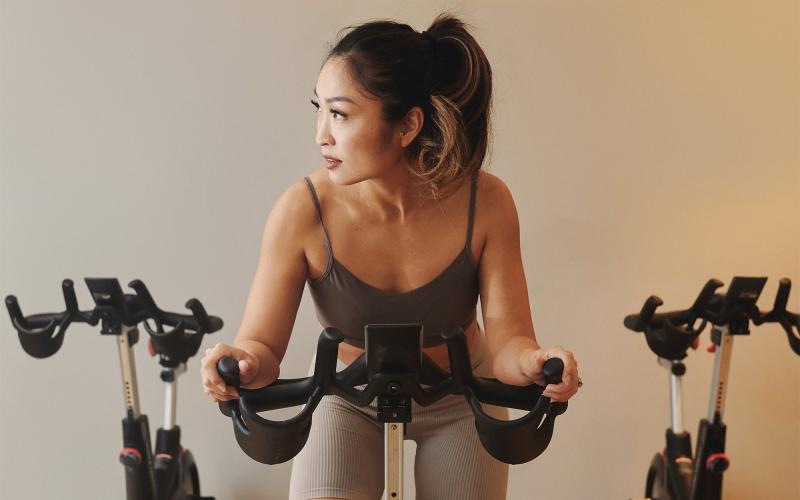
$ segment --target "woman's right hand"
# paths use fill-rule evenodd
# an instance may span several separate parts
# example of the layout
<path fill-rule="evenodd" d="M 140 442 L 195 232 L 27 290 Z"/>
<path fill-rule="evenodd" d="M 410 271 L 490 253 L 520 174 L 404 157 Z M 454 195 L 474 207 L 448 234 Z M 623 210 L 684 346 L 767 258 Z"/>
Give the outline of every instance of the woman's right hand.
<path fill-rule="evenodd" d="M 237 347 L 221 343 L 217 343 L 214 347 L 207 349 L 201 361 L 201 374 L 204 390 L 213 402 L 227 401 L 240 398 L 238 392 L 233 386 L 227 386 L 218 372 L 217 363 L 222 357 L 231 357 L 238 361 L 240 376 L 240 383 L 243 388 L 255 379 L 259 371 L 259 359 L 249 352 Z"/>

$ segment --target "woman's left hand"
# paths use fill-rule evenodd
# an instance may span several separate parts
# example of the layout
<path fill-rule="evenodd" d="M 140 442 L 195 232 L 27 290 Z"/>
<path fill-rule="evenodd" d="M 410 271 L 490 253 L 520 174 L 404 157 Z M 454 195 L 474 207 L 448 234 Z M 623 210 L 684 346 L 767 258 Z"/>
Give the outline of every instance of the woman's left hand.
<path fill-rule="evenodd" d="M 560 346 L 536 350 L 532 349 L 524 351 L 520 359 L 522 373 L 534 383 L 541 386 L 545 385 L 542 369 L 545 362 L 551 358 L 560 358 L 564 364 L 561 384 L 548 384 L 543 392 L 544 396 L 549 397 L 554 401 L 566 402 L 575 394 L 582 383 L 578 374 L 577 363 L 572 353 Z"/>

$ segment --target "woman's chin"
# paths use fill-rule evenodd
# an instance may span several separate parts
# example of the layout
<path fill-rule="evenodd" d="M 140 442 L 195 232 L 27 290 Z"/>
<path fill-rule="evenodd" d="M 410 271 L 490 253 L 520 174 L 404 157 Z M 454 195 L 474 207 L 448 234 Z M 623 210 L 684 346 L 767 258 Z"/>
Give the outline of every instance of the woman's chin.
<path fill-rule="evenodd" d="M 342 170 L 340 165 L 335 166 L 337 167 L 330 168 L 326 166 L 327 171 L 329 179 L 332 183 L 339 185 L 349 185 L 354 183 L 354 180 L 348 176 L 345 170 Z"/>

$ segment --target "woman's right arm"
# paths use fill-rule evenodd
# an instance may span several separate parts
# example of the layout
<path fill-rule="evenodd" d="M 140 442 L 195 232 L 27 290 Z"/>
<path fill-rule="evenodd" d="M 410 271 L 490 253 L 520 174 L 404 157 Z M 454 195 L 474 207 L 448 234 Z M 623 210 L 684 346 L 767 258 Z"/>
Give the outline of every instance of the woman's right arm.
<path fill-rule="evenodd" d="M 271 383 L 279 376 L 279 365 L 286 351 L 308 274 L 308 268 L 305 253 L 305 242 L 316 221 L 316 214 L 304 182 L 299 182 L 287 189 L 278 200 L 268 216 L 263 232 L 259 259 L 241 324 L 233 345 L 218 344 L 207 350 L 201 362 L 201 373 L 205 390 L 214 401 L 228 400 L 238 397 L 234 388 L 226 387 L 216 369 L 216 363 L 222 356 L 231 356 L 239 361 L 242 384 L 244 388 L 259 388 Z"/>

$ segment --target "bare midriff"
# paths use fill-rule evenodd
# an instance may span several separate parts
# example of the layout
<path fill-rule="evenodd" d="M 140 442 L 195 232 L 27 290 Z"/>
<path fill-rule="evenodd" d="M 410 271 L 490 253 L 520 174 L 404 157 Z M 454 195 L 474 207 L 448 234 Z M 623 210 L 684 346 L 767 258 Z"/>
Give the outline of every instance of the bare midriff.
<path fill-rule="evenodd" d="M 423 348 L 423 352 L 428 356 L 439 366 L 446 370 L 449 368 L 449 358 L 446 344 L 439 345 Z M 342 342 L 339 347 L 338 359 L 347 365 L 351 364 L 356 359 L 365 352 L 363 348 Z M 465 329 L 465 333 L 471 360 L 477 348 L 477 320 L 473 319 L 469 326 Z"/>

